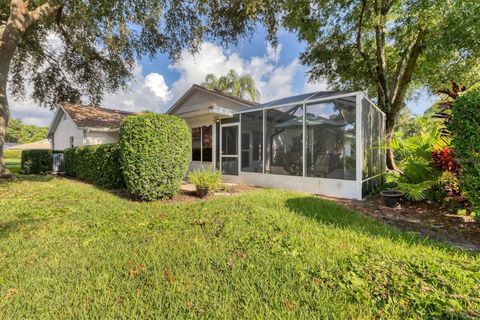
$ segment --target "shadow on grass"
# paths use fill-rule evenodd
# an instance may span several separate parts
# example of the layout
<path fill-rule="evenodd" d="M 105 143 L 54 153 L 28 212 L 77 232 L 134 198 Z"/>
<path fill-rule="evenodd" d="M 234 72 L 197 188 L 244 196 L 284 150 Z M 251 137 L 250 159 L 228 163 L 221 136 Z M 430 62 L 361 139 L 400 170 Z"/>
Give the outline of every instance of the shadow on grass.
<path fill-rule="evenodd" d="M 290 198 L 286 200 L 286 207 L 298 214 L 315 220 L 323 224 L 332 225 L 338 228 L 348 229 L 374 237 L 378 237 L 387 239 L 398 242 L 406 242 L 410 244 L 418 244 L 455 251 L 460 250 L 444 242 L 438 242 L 421 235 L 401 231 L 392 226 L 388 226 L 372 218 L 362 216 L 354 211 L 339 205 L 332 201 L 311 197 L 299 197 L 297 198 Z M 477 257 L 478 252 L 465 251 L 467 253 Z"/>
<path fill-rule="evenodd" d="M 8 179 L 0 180 L 0 182 L 10 182 L 12 183 L 24 181 L 33 182 L 47 182 L 55 178 L 51 175 L 28 175 L 16 174 L 13 179 Z"/>
<path fill-rule="evenodd" d="M 45 219 L 30 218 L 26 218 L 28 219 L 20 219 L 11 221 L 4 223 L 0 223 L 0 239 L 6 237 L 10 234 L 17 231 L 24 226 L 30 225 L 34 225 L 44 220 Z"/>

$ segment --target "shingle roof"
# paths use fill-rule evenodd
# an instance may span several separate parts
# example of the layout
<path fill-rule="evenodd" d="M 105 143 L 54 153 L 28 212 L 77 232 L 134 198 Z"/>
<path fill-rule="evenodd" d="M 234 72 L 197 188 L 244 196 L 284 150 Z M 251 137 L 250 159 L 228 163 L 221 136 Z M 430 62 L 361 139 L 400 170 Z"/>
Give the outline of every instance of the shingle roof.
<path fill-rule="evenodd" d="M 123 119 L 127 116 L 136 114 L 131 112 L 98 107 L 90 105 L 86 105 L 67 103 L 62 104 L 63 109 L 72 119 L 78 127 L 83 128 L 112 129 L 119 128 Z"/>

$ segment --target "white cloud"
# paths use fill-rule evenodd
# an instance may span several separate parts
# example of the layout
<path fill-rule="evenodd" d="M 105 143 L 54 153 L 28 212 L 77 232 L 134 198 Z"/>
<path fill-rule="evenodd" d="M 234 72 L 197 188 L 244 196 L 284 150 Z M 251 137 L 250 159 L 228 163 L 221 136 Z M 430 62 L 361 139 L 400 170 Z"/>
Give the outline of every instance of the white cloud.
<path fill-rule="evenodd" d="M 165 82 L 163 76 L 157 73 L 149 73 L 145 78 L 145 86 L 148 88 L 154 93 L 156 97 L 161 99 L 164 101 L 168 101 L 170 93 L 168 87 Z"/>
<path fill-rule="evenodd" d="M 50 122 L 53 115 L 52 111 L 46 108 L 39 107 L 32 99 L 26 99 L 22 101 L 17 101 L 10 97 L 9 101 L 9 105 L 11 113 L 11 118 L 20 118 L 26 124 L 31 124 L 41 126 L 48 126 Z"/>
<path fill-rule="evenodd" d="M 186 51 L 182 52 L 181 56 L 178 62 L 170 66 L 171 69 L 176 71 L 180 74 L 180 78 L 172 84 L 172 102 L 179 97 L 193 84 L 199 84 L 203 82 L 207 74 L 212 73 L 218 76 L 225 75 L 231 68 L 241 74 L 251 74 L 261 95 L 260 101 L 264 102 L 284 96 L 302 92 L 295 92 L 294 85 L 295 78 L 302 70 L 297 59 L 285 66 L 278 65 L 280 55 L 282 48 L 280 44 L 275 50 L 268 44 L 265 56 L 255 56 L 245 60 L 236 53 L 227 53 L 220 47 L 212 43 L 203 43 L 203 45 L 197 54 L 193 55 Z"/>
<path fill-rule="evenodd" d="M 329 88 L 325 80 L 315 81 L 309 81 L 307 76 L 304 86 L 303 90 L 305 93 L 319 91 L 325 91 L 329 90 Z"/>

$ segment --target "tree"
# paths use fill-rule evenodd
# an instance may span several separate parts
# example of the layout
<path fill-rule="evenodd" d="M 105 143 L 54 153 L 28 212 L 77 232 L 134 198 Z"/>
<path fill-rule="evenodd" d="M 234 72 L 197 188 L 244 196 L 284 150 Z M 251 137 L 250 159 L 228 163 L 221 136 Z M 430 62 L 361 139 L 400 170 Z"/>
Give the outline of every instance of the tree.
<path fill-rule="evenodd" d="M 377 105 L 386 113 L 387 143 L 391 143 L 397 118 L 407 99 L 416 89 L 425 88 L 433 92 L 442 87 L 451 79 L 459 79 L 468 84 L 478 78 L 480 67 L 480 3 L 476 0 L 452 0 L 448 1 L 428 0 L 336 0 L 302 1 L 286 0 L 285 7 L 284 25 L 291 31 L 295 31 L 300 39 L 307 43 L 308 47 L 301 57 L 302 63 L 312 66 L 309 72 L 311 79 L 325 78 L 333 88 L 348 90 L 366 90 L 370 96 L 376 96 Z M 387 149 L 387 164 L 389 169 L 396 169 L 392 148 Z"/>
<path fill-rule="evenodd" d="M 19 143 L 21 144 L 30 143 L 45 139 L 47 132 L 48 128 L 44 127 L 40 127 L 33 125 L 27 125 L 23 124 L 21 119 L 11 119 L 7 130 L 6 135 L 5 141 L 12 143 Z"/>
<path fill-rule="evenodd" d="M 136 1 L 114 0 L 6 0 L 0 2 L 0 175 L 8 174 L 3 161 L 3 145 L 10 116 L 7 97 L 7 83 L 12 94 L 17 98 L 25 97 L 25 82 L 32 83 L 32 99 L 41 106 L 53 108 L 61 101 L 77 102 L 87 98 L 91 104 L 98 105 L 104 93 L 125 87 L 138 57 L 146 56 L 153 57 L 159 53 L 167 54 L 175 60 L 184 48 L 195 53 L 204 39 L 217 39 L 223 44 L 235 44 L 239 35 L 251 33 L 258 22 L 265 24 L 270 34 L 274 34 L 277 26 L 275 16 L 278 11 L 274 2 L 253 0 L 249 1 L 187 0 L 164 1 L 154 0 L 140 0 Z"/>
<path fill-rule="evenodd" d="M 247 94 L 250 99 L 254 101 L 258 101 L 260 97 L 260 92 L 256 89 L 254 80 L 250 74 L 246 74 L 241 76 L 234 70 L 230 69 L 226 76 L 222 76 L 218 78 L 213 74 L 208 74 L 205 79 L 205 82 L 201 85 L 209 89 L 219 91 L 224 93 L 228 93 L 236 97 L 243 98 L 247 98 Z"/>

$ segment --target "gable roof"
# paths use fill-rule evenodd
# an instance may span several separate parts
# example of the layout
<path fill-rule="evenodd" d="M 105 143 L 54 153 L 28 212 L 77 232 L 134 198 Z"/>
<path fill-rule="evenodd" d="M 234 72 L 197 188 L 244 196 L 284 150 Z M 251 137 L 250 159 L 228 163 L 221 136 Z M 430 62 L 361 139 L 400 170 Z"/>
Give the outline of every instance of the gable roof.
<path fill-rule="evenodd" d="M 86 105 L 63 102 L 55 113 L 48 130 L 46 137 L 50 138 L 59 123 L 62 111 L 68 115 L 79 129 L 89 129 L 95 131 L 109 131 L 118 130 L 123 119 L 127 116 L 137 114 L 137 113 L 113 109 L 97 107 L 92 105 Z"/>
<path fill-rule="evenodd" d="M 66 112 L 79 128 L 106 129 L 112 129 L 119 128 L 123 119 L 127 116 L 136 114 L 136 113 L 112 109 L 97 107 L 89 105 L 85 105 L 69 103 L 62 103 L 62 109 Z"/>
<path fill-rule="evenodd" d="M 230 94 L 206 88 L 200 85 L 194 84 L 178 99 L 166 113 L 169 114 L 172 112 L 185 102 L 185 100 L 189 98 L 192 94 L 198 91 L 204 92 L 230 100 L 238 103 L 248 108 L 253 107 L 258 105 L 258 103 L 254 101 L 249 100 L 237 97 Z"/>

